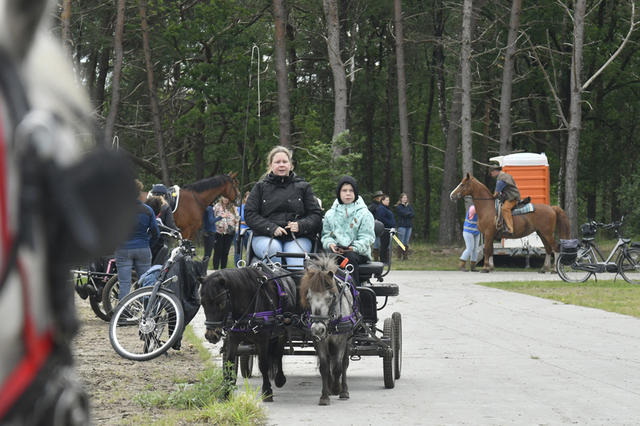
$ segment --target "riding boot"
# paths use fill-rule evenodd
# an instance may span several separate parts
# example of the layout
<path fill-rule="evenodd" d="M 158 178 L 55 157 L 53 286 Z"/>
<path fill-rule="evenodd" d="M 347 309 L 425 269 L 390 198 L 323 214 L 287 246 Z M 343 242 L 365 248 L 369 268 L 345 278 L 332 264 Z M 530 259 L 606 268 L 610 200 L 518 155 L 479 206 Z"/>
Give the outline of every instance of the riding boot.
<path fill-rule="evenodd" d="M 477 262 L 475 261 L 471 261 L 470 264 L 470 271 L 473 272 L 479 272 L 479 271 L 476 267 Z"/>
<path fill-rule="evenodd" d="M 460 262 L 458 268 L 459 271 L 468 272 L 468 270 L 466 268 L 466 261 L 464 260 L 460 260 Z"/>

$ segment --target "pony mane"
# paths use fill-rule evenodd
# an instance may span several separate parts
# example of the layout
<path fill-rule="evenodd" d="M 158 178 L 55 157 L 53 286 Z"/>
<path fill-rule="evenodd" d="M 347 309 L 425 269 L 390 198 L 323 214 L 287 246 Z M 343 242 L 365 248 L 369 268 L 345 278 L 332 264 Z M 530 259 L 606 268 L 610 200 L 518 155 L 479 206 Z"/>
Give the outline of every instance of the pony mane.
<path fill-rule="evenodd" d="M 259 271 L 252 268 L 233 268 L 219 270 L 209 275 L 202 281 L 202 285 L 200 291 L 201 299 L 206 300 L 215 298 L 218 294 L 215 293 L 216 283 L 226 288 L 233 287 L 240 292 L 256 292 L 259 283 L 258 279 L 264 275 Z"/>
<path fill-rule="evenodd" d="M 334 276 L 338 266 L 336 262 L 336 257 L 332 255 L 319 255 L 317 259 L 310 261 L 307 266 L 307 270 L 300 283 L 300 301 L 303 308 L 309 307 L 307 297 L 309 291 L 320 293 L 329 290 L 336 294 L 338 290 L 335 283 Z"/>
<path fill-rule="evenodd" d="M 220 186 L 233 181 L 230 175 L 225 174 L 208 178 L 186 185 L 181 188 L 191 190 L 194 192 L 200 193 Z"/>

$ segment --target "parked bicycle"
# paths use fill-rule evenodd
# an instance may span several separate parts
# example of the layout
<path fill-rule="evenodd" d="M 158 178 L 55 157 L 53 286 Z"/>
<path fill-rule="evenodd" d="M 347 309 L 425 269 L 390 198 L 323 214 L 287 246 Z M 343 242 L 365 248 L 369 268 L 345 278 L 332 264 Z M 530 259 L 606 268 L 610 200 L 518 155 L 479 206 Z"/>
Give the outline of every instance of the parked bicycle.
<path fill-rule="evenodd" d="M 113 311 L 119 300 L 119 281 L 117 273 L 111 276 L 104 285 L 104 289 L 101 292 L 101 302 L 103 310 L 106 312 L 106 321 L 110 321 Z M 166 244 L 156 252 L 152 260 L 152 265 L 163 265 L 169 256 L 169 250 Z M 158 220 L 158 226 L 160 230 L 160 235 L 165 235 L 176 240 L 181 240 L 181 233 L 165 226 Z M 135 270 L 132 271 L 131 292 L 141 288 L 137 280 L 137 274 Z M 115 261 L 114 263 L 114 271 L 115 269 Z"/>
<path fill-rule="evenodd" d="M 560 277 L 566 282 L 575 283 L 585 282 L 593 275 L 604 272 L 619 274 L 628 282 L 634 284 L 640 284 L 640 243 L 631 243 L 630 239 L 623 238 L 620 233 L 620 229 L 623 223 L 624 216 L 619 221 L 607 224 L 592 221 L 581 225 L 583 236 L 581 242 L 577 240 L 561 240 L 561 252 L 556 259 L 556 269 Z M 598 227 L 606 229 L 613 229 L 618 240 L 606 259 L 595 241 L 595 236 Z"/>
<path fill-rule="evenodd" d="M 142 278 L 138 281 L 142 287 L 132 292 L 122 299 L 114 309 L 109 328 L 109 336 L 112 347 L 121 356 L 128 359 L 139 361 L 151 360 L 168 351 L 169 348 L 180 349 L 180 342 L 184 328 L 195 315 L 199 307 L 197 292 L 199 286 L 198 277 L 202 275 L 208 259 L 199 262 L 192 259 L 196 253 L 193 243 L 178 236 L 178 246 L 172 250 L 170 255 L 159 271 L 153 285 L 145 287 L 146 281 Z M 171 232 L 170 228 L 163 227 L 165 232 Z M 177 282 L 177 286 L 171 285 Z"/>

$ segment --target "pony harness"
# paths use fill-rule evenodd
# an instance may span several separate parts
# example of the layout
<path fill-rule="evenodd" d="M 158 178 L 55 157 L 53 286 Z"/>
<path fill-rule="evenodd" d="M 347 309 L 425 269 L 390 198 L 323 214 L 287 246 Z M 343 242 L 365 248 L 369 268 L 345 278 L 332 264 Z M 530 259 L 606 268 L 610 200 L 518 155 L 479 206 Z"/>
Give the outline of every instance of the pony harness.
<path fill-rule="evenodd" d="M 361 323 L 362 315 L 358 306 L 359 294 L 356 288 L 347 281 L 336 275 L 335 278 L 336 284 L 340 290 L 332 305 L 331 311 L 328 317 L 312 315 L 307 311 L 304 320 L 309 331 L 313 322 L 327 321 L 327 326 L 328 334 L 343 334 L 351 332 Z M 352 300 L 352 312 L 345 316 L 340 312 L 336 312 L 336 305 L 341 305 L 340 301 L 345 296 L 344 294 L 347 289 L 351 292 Z"/>

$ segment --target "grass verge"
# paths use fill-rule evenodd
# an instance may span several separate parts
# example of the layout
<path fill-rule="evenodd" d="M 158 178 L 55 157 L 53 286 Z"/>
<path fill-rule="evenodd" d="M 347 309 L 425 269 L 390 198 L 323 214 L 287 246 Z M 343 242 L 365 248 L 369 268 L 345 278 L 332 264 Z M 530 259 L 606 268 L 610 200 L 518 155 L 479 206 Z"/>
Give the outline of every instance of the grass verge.
<path fill-rule="evenodd" d="M 494 288 L 531 295 L 556 301 L 562 303 L 594 308 L 621 314 L 640 317 L 640 286 L 628 283 L 619 277 L 615 280 L 600 280 L 596 282 L 592 280 L 579 284 L 567 283 L 561 280 L 555 281 L 505 282 L 480 283 L 483 285 Z"/>
<path fill-rule="evenodd" d="M 134 401 L 142 407 L 154 407 L 166 410 L 166 414 L 161 421 L 152 423 L 157 426 L 179 424 L 185 422 L 189 424 L 213 424 L 225 426 L 237 425 L 244 426 L 263 424 L 266 419 L 266 413 L 260 400 L 259 391 L 246 386 L 239 392 L 232 392 L 230 398 L 224 402 L 221 398 L 226 388 L 223 382 L 222 370 L 213 364 L 210 354 L 201 341 L 195 334 L 191 326 L 187 326 L 183 337 L 196 348 L 200 357 L 205 361 L 206 367 L 195 383 L 189 383 L 176 378 L 176 390 L 170 393 L 162 392 L 143 392 L 133 396 Z M 141 418 L 139 424 L 150 424 Z"/>

